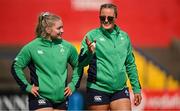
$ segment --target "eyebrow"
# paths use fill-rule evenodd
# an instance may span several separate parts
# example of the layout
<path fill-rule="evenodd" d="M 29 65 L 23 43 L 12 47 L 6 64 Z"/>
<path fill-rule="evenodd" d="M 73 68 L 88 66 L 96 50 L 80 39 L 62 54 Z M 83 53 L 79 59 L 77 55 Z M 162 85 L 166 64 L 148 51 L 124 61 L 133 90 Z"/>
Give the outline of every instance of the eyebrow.
<path fill-rule="evenodd" d="M 63 24 L 62 26 L 57 27 L 58 29 L 63 28 Z"/>

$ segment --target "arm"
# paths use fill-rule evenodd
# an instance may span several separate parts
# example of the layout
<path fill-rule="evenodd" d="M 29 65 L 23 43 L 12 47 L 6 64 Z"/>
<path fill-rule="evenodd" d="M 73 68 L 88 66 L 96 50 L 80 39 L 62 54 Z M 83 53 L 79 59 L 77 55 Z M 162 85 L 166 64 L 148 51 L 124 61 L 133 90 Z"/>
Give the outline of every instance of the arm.
<path fill-rule="evenodd" d="M 30 58 L 30 53 L 27 47 L 27 46 L 23 47 L 22 49 L 13 62 L 12 66 L 11 67 L 11 72 L 14 78 L 18 84 L 20 86 L 21 90 L 29 92 L 31 92 L 32 85 L 30 85 L 30 84 L 27 80 L 23 71 L 24 68 L 27 67 L 27 66 L 30 61 L 31 57 Z"/>
<path fill-rule="evenodd" d="M 78 60 L 79 62 L 79 66 L 82 67 L 87 66 L 92 58 L 95 51 L 96 41 L 95 39 L 92 43 L 89 39 L 88 36 L 85 36 L 85 37 L 82 42 L 81 49 Z"/>
<path fill-rule="evenodd" d="M 129 39 L 128 50 L 128 52 L 127 57 L 125 62 L 127 74 L 128 74 L 128 77 L 130 81 L 134 94 L 134 103 L 135 105 L 139 105 L 141 101 L 142 97 L 141 96 L 141 86 L 139 80 L 137 69 L 136 67 L 134 55 L 132 51 L 132 47 Z"/>
<path fill-rule="evenodd" d="M 82 78 L 83 72 L 82 73 L 83 69 L 79 67 L 78 66 L 78 54 L 75 48 L 75 47 L 72 46 L 71 49 L 69 59 L 68 61 L 72 68 L 73 69 L 72 78 L 71 82 L 67 85 L 69 86 L 65 88 L 65 95 L 67 96 L 72 94 L 72 92 L 74 92 L 76 88 L 77 88 L 79 87 L 81 78 Z"/>

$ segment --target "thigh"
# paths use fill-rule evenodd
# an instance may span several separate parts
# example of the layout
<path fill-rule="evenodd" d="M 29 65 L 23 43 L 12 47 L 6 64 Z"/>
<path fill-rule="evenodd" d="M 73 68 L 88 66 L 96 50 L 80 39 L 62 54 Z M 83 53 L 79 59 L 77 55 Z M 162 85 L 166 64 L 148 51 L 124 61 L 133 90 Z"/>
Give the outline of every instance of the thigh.
<path fill-rule="evenodd" d="M 52 111 L 67 111 L 65 110 L 55 109 Z"/>
<path fill-rule="evenodd" d="M 88 110 L 93 110 L 91 111 L 95 110 L 94 111 L 98 110 L 105 111 L 109 110 L 110 108 L 109 104 L 105 105 L 92 105 L 88 106 Z"/>
<path fill-rule="evenodd" d="M 130 111 L 131 109 L 131 103 L 130 99 L 126 98 L 123 98 L 115 100 L 110 103 L 110 109 L 113 110 L 121 110 Z"/>
<path fill-rule="evenodd" d="M 125 88 L 121 90 L 114 93 L 111 98 L 110 109 L 115 110 L 131 110 L 131 105 L 130 96 L 128 88 Z"/>
<path fill-rule="evenodd" d="M 34 111 L 53 111 L 53 108 L 49 107 L 50 108 L 41 108 Z"/>

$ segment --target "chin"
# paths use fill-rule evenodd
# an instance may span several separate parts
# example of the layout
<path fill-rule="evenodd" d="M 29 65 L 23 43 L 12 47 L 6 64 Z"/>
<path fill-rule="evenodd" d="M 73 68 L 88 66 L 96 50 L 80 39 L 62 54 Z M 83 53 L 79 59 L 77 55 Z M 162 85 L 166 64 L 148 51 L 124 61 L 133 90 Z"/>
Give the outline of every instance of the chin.
<path fill-rule="evenodd" d="M 103 26 L 102 24 L 103 28 L 108 30 L 109 29 L 113 28 L 113 25 L 112 24 L 104 25 L 103 23 Z"/>

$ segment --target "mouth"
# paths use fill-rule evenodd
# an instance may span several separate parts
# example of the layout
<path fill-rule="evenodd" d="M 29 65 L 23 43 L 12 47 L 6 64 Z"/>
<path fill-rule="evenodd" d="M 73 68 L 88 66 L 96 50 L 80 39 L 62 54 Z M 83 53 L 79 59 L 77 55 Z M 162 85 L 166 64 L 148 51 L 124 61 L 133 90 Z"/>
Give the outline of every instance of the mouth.
<path fill-rule="evenodd" d="M 61 36 L 62 34 L 63 33 L 58 33 L 57 36 Z"/>

